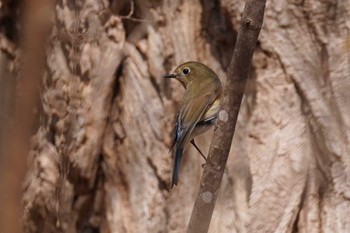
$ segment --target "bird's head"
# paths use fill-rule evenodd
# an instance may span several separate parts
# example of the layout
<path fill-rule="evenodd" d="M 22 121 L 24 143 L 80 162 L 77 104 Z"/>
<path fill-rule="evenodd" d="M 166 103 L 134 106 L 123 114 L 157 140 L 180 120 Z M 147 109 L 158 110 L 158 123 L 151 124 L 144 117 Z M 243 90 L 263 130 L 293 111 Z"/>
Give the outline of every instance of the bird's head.
<path fill-rule="evenodd" d="M 173 73 L 163 76 L 166 78 L 174 78 L 181 82 L 182 85 L 186 88 L 192 83 L 197 83 L 199 84 L 205 82 L 209 82 L 215 80 L 219 80 L 215 72 L 205 65 L 201 63 L 192 61 L 190 61 L 182 64 L 177 67 Z"/>

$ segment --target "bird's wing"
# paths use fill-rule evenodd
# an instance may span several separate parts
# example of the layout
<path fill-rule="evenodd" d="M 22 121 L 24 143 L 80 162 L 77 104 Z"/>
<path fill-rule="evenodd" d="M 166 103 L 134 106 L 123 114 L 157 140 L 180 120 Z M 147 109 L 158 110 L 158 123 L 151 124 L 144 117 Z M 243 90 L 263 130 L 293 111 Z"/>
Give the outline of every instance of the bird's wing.
<path fill-rule="evenodd" d="M 191 134 L 198 121 L 202 118 L 210 103 L 210 94 L 206 95 L 202 95 L 194 97 L 191 101 L 184 101 L 185 105 L 183 105 L 178 115 L 176 124 L 175 129 L 175 137 L 172 145 L 172 149 L 175 145 L 176 149 L 173 172 L 172 183 L 171 187 L 177 185 L 179 172 L 182 158 L 182 154 L 185 146 L 191 138 Z"/>
<path fill-rule="evenodd" d="M 190 136 L 193 130 L 196 125 L 201 119 L 209 107 L 215 99 L 216 95 L 212 93 L 203 93 L 194 97 L 189 101 L 184 101 L 184 104 L 181 109 L 177 121 L 176 134 L 178 147 L 183 146 L 190 140 Z"/>

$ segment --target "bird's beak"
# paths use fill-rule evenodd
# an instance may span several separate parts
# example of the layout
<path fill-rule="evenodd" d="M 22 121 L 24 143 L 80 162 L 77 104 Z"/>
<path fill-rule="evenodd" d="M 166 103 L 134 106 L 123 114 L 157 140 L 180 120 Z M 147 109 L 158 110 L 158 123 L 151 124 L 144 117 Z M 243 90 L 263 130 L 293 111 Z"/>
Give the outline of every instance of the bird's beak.
<path fill-rule="evenodd" d="M 180 75 L 173 73 L 175 74 L 170 74 L 164 75 L 164 78 L 175 78 L 179 76 Z"/>

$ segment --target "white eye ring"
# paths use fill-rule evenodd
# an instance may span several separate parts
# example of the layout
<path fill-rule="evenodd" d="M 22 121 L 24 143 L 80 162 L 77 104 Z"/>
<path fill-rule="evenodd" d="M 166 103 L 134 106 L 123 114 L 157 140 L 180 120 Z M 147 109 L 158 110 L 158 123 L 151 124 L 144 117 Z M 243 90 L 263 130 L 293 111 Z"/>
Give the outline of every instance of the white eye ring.
<path fill-rule="evenodd" d="M 186 75 L 190 73 L 190 69 L 186 67 L 182 70 L 182 72 L 185 76 Z"/>

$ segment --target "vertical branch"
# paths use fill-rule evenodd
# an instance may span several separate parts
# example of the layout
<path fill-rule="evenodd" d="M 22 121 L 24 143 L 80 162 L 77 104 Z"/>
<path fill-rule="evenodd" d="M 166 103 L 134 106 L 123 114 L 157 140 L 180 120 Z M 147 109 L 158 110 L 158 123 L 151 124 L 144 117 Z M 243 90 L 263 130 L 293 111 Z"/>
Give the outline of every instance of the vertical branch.
<path fill-rule="evenodd" d="M 247 0 L 240 26 L 235 47 L 229 67 L 227 71 L 228 79 L 225 87 L 223 105 L 222 109 L 219 114 L 218 121 L 218 127 L 214 132 L 209 152 L 207 163 L 201 180 L 199 192 L 194 205 L 187 232 L 189 233 L 208 232 L 209 227 L 223 175 L 229 153 L 236 124 L 239 110 L 244 91 L 253 54 L 260 30 L 262 25 L 266 0 Z"/>
<path fill-rule="evenodd" d="M 1 163 L 0 189 L 2 206 L 0 210 L 0 232 L 22 232 L 22 225 L 20 224 L 22 215 L 21 197 L 22 193 L 22 185 L 27 165 L 27 155 L 29 151 L 29 143 L 35 124 L 37 117 L 39 98 L 39 90 L 44 64 L 45 66 L 45 46 L 50 23 L 50 17 L 51 1 L 33 0 L 24 2 L 21 8 L 23 8 L 21 38 L 20 37 L 22 51 L 21 60 L 21 70 L 19 74 L 20 77 L 17 84 L 14 111 L 14 116 L 9 123 L 5 133 L 3 154 Z"/>

